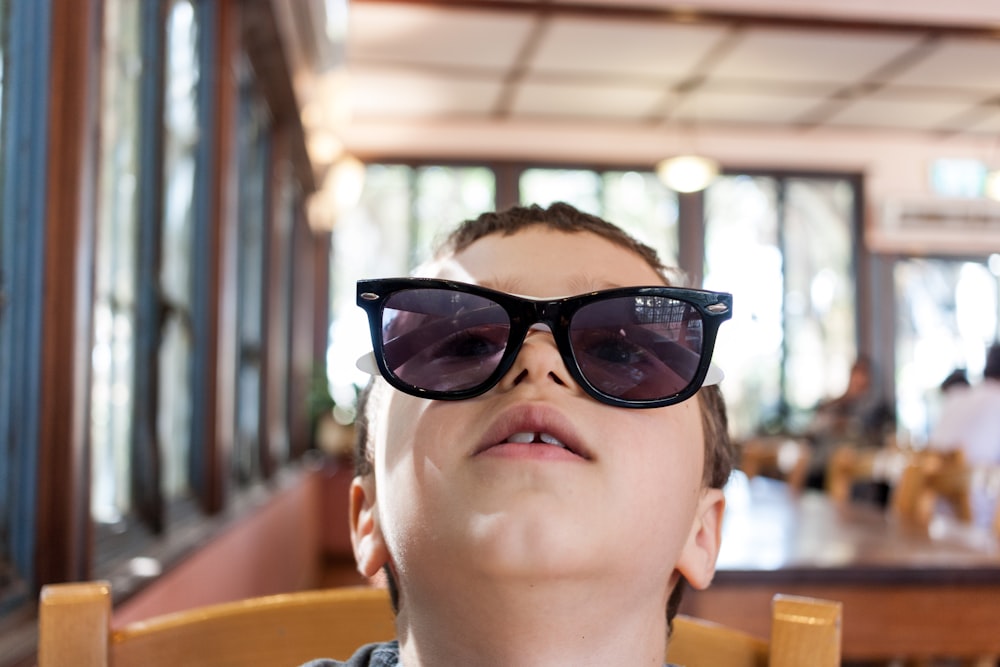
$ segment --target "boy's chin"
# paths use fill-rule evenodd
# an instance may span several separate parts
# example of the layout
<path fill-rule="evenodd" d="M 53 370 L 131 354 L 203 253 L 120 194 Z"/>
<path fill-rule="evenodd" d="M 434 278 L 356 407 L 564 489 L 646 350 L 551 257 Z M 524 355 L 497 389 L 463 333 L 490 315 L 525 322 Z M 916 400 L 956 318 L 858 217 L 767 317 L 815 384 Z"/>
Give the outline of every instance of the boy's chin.
<path fill-rule="evenodd" d="M 538 521 L 528 526 L 507 526 L 488 535 L 481 535 L 479 540 L 467 545 L 469 553 L 466 562 L 475 575 L 496 581 L 552 581 L 566 577 L 577 578 L 605 572 L 617 562 L 627 562 L 622 553 L 615 556 L 607 543 L 601 544 L 594 531 L 586 531 L 579 535 L 573 535 L 563 525 L 547 531 Z"/>

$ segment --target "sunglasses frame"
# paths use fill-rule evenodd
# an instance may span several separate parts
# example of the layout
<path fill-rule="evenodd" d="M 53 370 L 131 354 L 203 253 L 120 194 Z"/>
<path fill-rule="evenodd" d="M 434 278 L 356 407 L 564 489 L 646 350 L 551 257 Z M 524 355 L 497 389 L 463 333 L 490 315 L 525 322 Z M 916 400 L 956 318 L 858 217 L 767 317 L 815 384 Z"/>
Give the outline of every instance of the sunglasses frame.
<path fill-rule="evenodd" d="M 529 330 L 541 322 L 549 327 L 563 362 L 570 375 L 587 394 L 604 404 L 632 408 L 656 408 L 677 404 L 691 397 L 701 388 L 709 369 L 719 326 L 732 316 L 732 294 L 689 288 L 661 286 L 622 287 L 551 299 L 537 299 L 514 295 L 473 284 L 435 278 L 384 278 L 357 281 L 357 304 L 367 313 L 375 361 L 381 375 L 392 386 L 409 395 L 438 400 L 462 400 L 482 395 L 494 387 L 514 364 Z M 569 325 L 574 314 L 583 307 L 599 301 L 623 297 L 638 297 L 643 296 L 666 297 L 692 306 L 702 317 L 702 348 L 697 369 L 689 384 L 675 394 L 655 399 L 641 400 L 622 399 L 601 391 L 585 377 L 576 360 L 571 343 Z M 489 299 L 503 308 L 510 320 L 510 332 L 505 349 L 496 369 L 481 383 L 465 389 L 446 391 L 425 389 L 405 382 L 391 371 L 386 364 L 382 336 L 383 313 L 387 299 L 400 292 L 421 289 L 455 291 Z"/>

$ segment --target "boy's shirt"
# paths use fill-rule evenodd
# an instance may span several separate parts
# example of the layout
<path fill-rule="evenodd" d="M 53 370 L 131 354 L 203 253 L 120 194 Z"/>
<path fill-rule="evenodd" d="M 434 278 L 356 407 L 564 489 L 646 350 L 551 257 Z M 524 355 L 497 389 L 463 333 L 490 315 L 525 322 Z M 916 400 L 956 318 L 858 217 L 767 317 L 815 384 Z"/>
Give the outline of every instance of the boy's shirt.
<path fill-rule="evenodd" d="M 342 662 L 326 659 L 313 660 L 300 667 L 400 667 L 399 656 L 399 647 L 397 641 L 371 644 L 362 647 L 346 662 Z M 680 667 L 668 664 L 663 667 Z"/>
<path fill-rule="evenodd" d="M 313 660 L 301 667 L 399 667 L 399 649 L 398 642 L 394 640 L 390 642 L 369 644 L 362 647 L 346 662 L 342 662 L 325 659 Z"/>

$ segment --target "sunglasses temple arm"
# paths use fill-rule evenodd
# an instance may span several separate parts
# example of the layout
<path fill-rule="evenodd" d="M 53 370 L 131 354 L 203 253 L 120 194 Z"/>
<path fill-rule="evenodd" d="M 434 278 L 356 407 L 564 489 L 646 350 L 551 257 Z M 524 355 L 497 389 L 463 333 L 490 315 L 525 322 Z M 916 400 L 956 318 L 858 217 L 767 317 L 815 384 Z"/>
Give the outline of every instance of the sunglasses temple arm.
<path fill-rule="evenodd" d="M 367 374 L 374 376 L 380 374 L 375 357 L 374 351 L 364 354 L 358 358 L 355 365 L 357 369 Z"/>
<path fill-rule="evenodd" d="M 725 375 L 721 368 L 714 363 L 710 363 L 709 367 L 704 380 L 701 386 L 706 386 L 717 385 L 724 379 Z M 372 363 L 374 363 L 374 359 L 373 357 Z"/>

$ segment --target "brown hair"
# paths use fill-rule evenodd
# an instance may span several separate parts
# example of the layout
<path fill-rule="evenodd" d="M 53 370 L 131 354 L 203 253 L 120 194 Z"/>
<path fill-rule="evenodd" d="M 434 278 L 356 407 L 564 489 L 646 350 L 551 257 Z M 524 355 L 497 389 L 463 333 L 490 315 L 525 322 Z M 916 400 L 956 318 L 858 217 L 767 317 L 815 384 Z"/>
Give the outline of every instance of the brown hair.
<path fill-rule="evenodd" d="M 670 275 L 676 275 L 675 271 L 665 266 L 654 249 L 635 239 L 619 227 L 599 217 L 585 213 L 566 203 L 558 202 L 546 208 L 537 205 L 515 207 L 499 212 L 489 212 L 461 223 L 444 241 L 434 256 L 440 257 L 460 252 L 481 238 L 496 234 L 508 236 L 531 226 L 540 225 L 550 229 L 570 233 L 590 232 L 636 254 L 658 273 L 668 285 L 673 284 Z M 726 407 L 719 387 L 714 385 L 701 388 L 696 395 L 701 413 L 705 448 L 704 459 L 703 485 L 713 488 L 722 488 L 730 476 L 734 463 L 734 450 L 729 435 Z M 373 383 L 370 382 L 360 395 L 356 428 L 355 473 L 361 477 L 373 473 L 371 454 L 368 446 L 370 435 L 368 411 L 366 407 Z M 682 578 L 672 591 L 667 608 L 668 624 L 676 615 L 685 584 Z"/>

